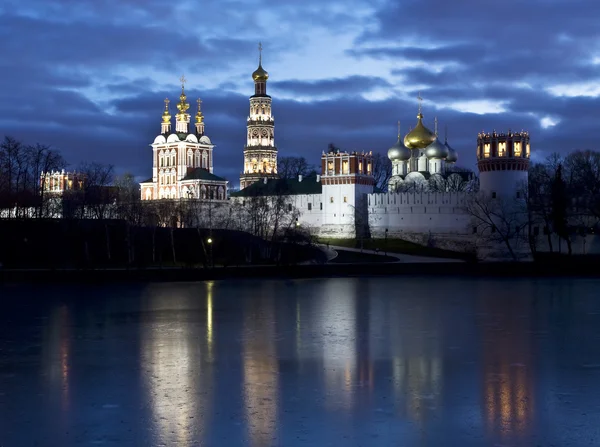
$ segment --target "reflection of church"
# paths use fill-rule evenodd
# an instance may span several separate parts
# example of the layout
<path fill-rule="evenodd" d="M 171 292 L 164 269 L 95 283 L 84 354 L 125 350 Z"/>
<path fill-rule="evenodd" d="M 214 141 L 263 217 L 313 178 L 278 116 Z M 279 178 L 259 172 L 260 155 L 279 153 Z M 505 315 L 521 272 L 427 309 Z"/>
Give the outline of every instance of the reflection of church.
<path fill-rule="evenodd" d="M 201 102 L 198 98 L 198 108 L 195 118 L 195 132 L 190 132 L 190 115 L 186 111 L 190 108 L 184 89 L 185 78 L 182 77 L 182 90 L 177 108 L 175 133 L 171 131 L 171 117 L 169 109 L 169 100 L 165 99 L 165 109 L 162 116 L 161 134 L 156 137 L 152 145 L 153 151 L 153 173 L 151 178 L 144 182 L 140 183 L 142 200 L 170 199 L 203 199 L 226 200 L 227 194 L 227 181 L 213 174 L 213 150 L 214 146 L 208 136 L 204 132 L 204 117 L 201 111 Z"/>

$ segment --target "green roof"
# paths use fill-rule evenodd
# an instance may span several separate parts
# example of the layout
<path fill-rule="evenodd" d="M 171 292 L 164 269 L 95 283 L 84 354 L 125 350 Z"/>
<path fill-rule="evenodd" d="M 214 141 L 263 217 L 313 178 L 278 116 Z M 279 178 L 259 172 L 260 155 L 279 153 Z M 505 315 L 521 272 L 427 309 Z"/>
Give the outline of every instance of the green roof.
<path fill-rule="evenodd" d="M 150 178 L 146 180 L 139 183 L 151 183 L 153 182 L 153 178 Z"/>
<path fill-rule="evenodd" d="M 200 180 L 221 181 L 228 181 L 221 177 L 215 175 L 203 168 L 196 168 L 188 173 L 181 181 L 192 180 Z"/>
<path fill-rule="evenodd" d="M 322 194 L 322 186 L 321 182 L 316 180 L 316 175 L 305 176 L 301 182 L 296 178 L 272 179 L 268 179 L 267 184 L 262 180 L 258 181 L 238 192 L 231 193 L 232 197 L 272 196 L 275 195 L 291 195 L 318 194 Z"/>

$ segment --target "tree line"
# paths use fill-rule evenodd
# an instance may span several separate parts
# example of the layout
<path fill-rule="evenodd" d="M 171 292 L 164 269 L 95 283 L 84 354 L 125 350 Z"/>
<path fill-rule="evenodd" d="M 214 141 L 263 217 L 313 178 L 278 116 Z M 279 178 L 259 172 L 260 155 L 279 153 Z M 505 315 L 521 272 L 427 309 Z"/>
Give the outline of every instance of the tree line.
<path fill-rule="evenodd" d="M 573 240 L 578 237 L 585 243 L 587 235 L 599 233 L 600 229 L 600 152 L 586 150 L 572 152 L 565 156 L 555 153 L 547 157 L 544 162 L 534 163 L 530 166 L 527 184 L 518 186 L 516 197 L 493 197 L 479 193 L 473 196 L 468 202 L 467 209 L 474 221 L 474 232 L 478 233 L 482 241 L 502 244 L 512 259 L 516 260 L 525 249 L 534 256 L 539 254 L 542 247 L 544 252 L 573 254 Z"/>

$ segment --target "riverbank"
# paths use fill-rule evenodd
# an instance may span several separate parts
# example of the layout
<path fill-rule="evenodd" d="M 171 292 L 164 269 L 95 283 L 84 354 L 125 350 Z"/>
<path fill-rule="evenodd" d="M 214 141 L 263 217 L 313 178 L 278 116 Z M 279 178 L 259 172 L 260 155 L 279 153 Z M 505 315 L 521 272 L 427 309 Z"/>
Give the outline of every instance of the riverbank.
<path fill-rule="evenodd" d="M 223 267 L 209 268 L 160 268 L 138 269 L 91 269 L 87 270 L 65 269 L 58 270 L 40 269 L 9 269 L 0 270 L 0 283 L 18 282 L 22 283 L 71 282 L 119 282 L 128 281 L 151 282 L 221 280 L 271 278 L 297 279 L 302 278 L 375 276 L 406 276 L 441 277 L 456 276 L 516 278 L 521 277 L 599 277 L 600 273 L 595 262 L 582 261 L 575 259 L 567 259 L 559 263 L 539 263 L 535 262 L 519 263 L 368 263 L 311 265 Z"/>

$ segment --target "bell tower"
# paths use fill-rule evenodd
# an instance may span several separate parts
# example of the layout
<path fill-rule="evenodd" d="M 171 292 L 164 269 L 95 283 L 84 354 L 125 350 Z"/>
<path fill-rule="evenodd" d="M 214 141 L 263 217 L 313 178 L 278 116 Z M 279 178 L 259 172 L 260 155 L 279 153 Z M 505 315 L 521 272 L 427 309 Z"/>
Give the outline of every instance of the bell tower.
<path fill-rule="evenodd" d="M 250 98 L 250 111 L 247 121 L 247 142 L 244 148 L 244 162 L 243 171 L 240 177 L 240 190 L 264 178 L 277 178 L 277 150 L 274 140 L 274 120 L 271 107 L 272 99 L 267 93 L 266 87 L 269 76 L 262 66 L 262 46 L 259 42 L 259 65 L 252 75 L 255 87 L 255 93 Z"/>

